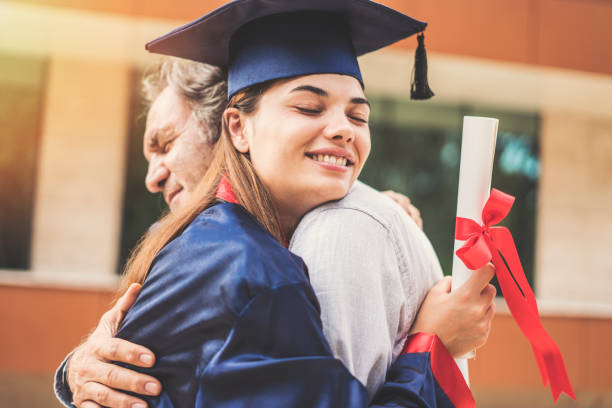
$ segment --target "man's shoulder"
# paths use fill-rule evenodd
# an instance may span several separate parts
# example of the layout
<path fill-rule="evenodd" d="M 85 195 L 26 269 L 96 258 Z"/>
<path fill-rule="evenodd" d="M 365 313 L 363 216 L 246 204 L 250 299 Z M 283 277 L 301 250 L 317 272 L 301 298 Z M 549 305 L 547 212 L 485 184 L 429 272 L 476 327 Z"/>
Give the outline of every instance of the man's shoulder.
<path fill-rule="evenodd" d="M 314 209 L 305 215 L 302 221 L 307 225 L 315 223 L 319 220 L 332 218 L 341 218 L 346 219 L 346 222 L 351 222 L 351 219 L 359 216 L 379 225 L 386 230 L 391 230 L 398 227 L 398 222 L 401 225 L 408 223 L 414 223 L 395 202 L 370 186 L 360 181 L 356 181 L 347 195 L 343 198 L 337 201 L 329 202 Z M 354 226 L 358 228 L 359 224 Z"/>

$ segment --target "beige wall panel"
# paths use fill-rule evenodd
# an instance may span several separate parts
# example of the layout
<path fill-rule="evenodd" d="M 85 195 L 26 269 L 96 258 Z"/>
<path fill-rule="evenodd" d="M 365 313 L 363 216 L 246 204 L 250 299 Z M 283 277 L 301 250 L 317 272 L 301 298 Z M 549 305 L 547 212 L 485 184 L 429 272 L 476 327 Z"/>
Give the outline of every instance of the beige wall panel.
<path fill-rule="evenodd" d="M 64 8 L 31 5 L 24 3 L 0 1 L 0 52 L 9 54 L 44 55 L 58 55 L 69 58 L 95 60 L 130 61 L 145 64 L 155 61 L 158 57 L 145 51 L 144 44 L 176 27 L 185 21 L 178 21 L 136 18 L 125 15 L 101 13 Z"/>
<path fill-rule="evenodd" d="M 121 217 L 121 203 L 124 179 L 125 142 L 128 110 L 129 69 L 122 64 L 82 61 L 56 58 L 51 60 L 49 70 L 38 174 L 33 246 L 32 269 L 38 273 L 89 273 L 112 274 L 116 267 Z"/>
<path fill-rule="evenodd" d="M 612 305 L 612 259 L 609 255 L 612 243 L 612 121 L 596 119 L 560 111 L 545 111 L 542 115 L 542 157 L 538 218 L 537 261 L 537 295 L 543 300 L 579 301 L 584 303 Z"/>
<path fill-rule="evenodd" d="M 535 67 L 524 64 L 504 63 L 488 60 L 439 54 L 429 52 L 428 56 L 429 82 L 436 95 L 432 100 L 419 102 L 421 104 L 474 104 L 523 111 L 533 111 L 548 110 L 572 112 L 582 115 L 612 120 L 612 110 L 609 103 L 612 98 L 612 76 L 601 75 L 560 69 Z M 364 55 L 359 60 L 366 87 L 366 94 L 373 93 L 408 99 L 410 94 L 410 76 L 415 57 L 410 53 L 387 50 Z"/>

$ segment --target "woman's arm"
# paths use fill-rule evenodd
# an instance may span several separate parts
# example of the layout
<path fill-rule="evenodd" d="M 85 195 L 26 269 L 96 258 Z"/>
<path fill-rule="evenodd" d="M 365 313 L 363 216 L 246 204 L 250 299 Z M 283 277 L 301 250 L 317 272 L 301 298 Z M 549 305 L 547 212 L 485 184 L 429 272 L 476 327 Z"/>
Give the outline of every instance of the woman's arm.
<path fill-rule="evenodd" d="M 261 307 L 260 303 L 254 302 L 245 310 L 242 322 L 247 322 L 253 320 L 261 319 L 263 323 L 255 323 L 250 325 L 253 334 L 247 335 L 248 339 L 257 339 L 259 335 L 272 335 L 277 331 L 271 330 L 260 331 L 259 328 L 265 327 L 266 324 L 274 323 L 280 336 L 273 336 L 268 340 L 260 341 L 259 345 L 264 349 L 277 342 L 288 341 L 290 347 L 299 347 L 293 351 L 295 356 L 313 349 L 313 345 L 308 343 L 300 343 L 295 341 L 293 337 L 297 336 L 301 339 L 314 339 L 314 349 L 320 358 L 315 361 L 308 361 L 307 364 L 313 364 L 314 370 L 317 374 L 314 379 L 320 379 L 327 381 L 328 377 L 320 375 L 328 370 L 332 378 L 335 376 L 340 376 L 341 381 L 335 380 L 330 382 L 335 383 L 340 382 L 350 389 L 358 389 L 355 380 L 349 375 L 338 361 L 332 359 L 330 354 L 327 350 L 325 341 L 322 337 L 320 329 L 318 310 L 315 305 L 314 296 L 299 296 L 295 299 L 301 298 L 303 306 L 298 308 L 289 315 L 285 314 L 280 316 L 290 316 L 290 320 L 286 326 L 283 322 L 284 320 L 275 318 L 268 312 L 258 314 L 252 311 Z M 434 389 L 437 383 L 429 371 L 423 368 L 426 361 L 423 356 L 430 350 L 421 347 L 416 355 L 414 349 L 411 354 L 401 356 L 389 372 L 387 378 L 387 383 L 384 384 L 376 400 L 376 403 L 383 401 L 388 404 L 391 400 L 397 406 L 409 406 L 421 398 L 418 394 L 409 390 L 419 390 Z M 93 392 L 92 386 L 100 386 L 103 382 L 105 377 L 108 380 L 122 380 L 118 377 L 123 377 L 122 382 L 129 383 L 138 383 L 140 388 L 144 386 L 136 376 L 143 375 L 130 371 L 130 374 L 126 371 L 124 376 L 111 376 L 99 375 L 95 378 L 91 378 L 84 384 L 90 384 L 80 389 L 77 400 L 77 405 L 86 400 L 92 400 L 101 394 Z M 163 319 L 162 314 L 172 316 L 172 312 L 177 310 L 173 307 L 169 307 L 168 300 L 169 300 L 155 290 L 151 298 L 155 298 L 159 301 L 154 303 L 153 307 L 141 308 L 139 310 L 148 310 L 147 315 L 153 317 L 157 316 Z M 107 406 L 121 406 L 122 403 L 133 398 L 132 396 L 122 394 L 117 391 L 112 391 L 113 395 L 107 394 L 103 401 L 97 401 Z M 195 285 L 178 285 L 183 289 L 178 291 L 170 289 L 170 293 L 175 293 L 175 298 L 186 300 L 188 297 L 195 298 L 184 291 L 188 288 L 193 288 Z M 132 319 L 131 325 L 139 334 L 143 330 L 151 330 L 150 325 L 144 324 L 144 320 L 138 323 L 142 323 L 142 327 L 134 322 L 138 322 L 138 319 Z M 110 346 L 113 342 L 123 341 L 119 339 L 114 339 L 106 332 L 107 342 L 101 341 L 103 336 L 94 336 L 100 340 L 99 344 L 106 344 Z M 282 301 L 279 306 L 266 310 L 280 310 L 286 312 L 291 309 L 289 304 L 284 305 Z M 165 276 L 169 279 L 157 287 L 171 289 L 172 279 L 170 274 Z M 162 333 L 148 332 L 152 334 L 162 335 L 170 331 L 162 326 L 155 325 Z M 366 400 L 359 402 L 355 400 L 351 400 L 351 406 L 364 406 Z M 115 308 L 120 307 L 121 311 L 116 319 L 120 319 L 120 315 L 127 311 L 127 307 L 121 308 L 121 300 Z M 171 317 L 173 324 L 186 326 L 187 322 L 181 322 L 181 319 L 176 320 Z M 296 329 L 289 325 L 294 325 L 299 321 L 306 321 L 306 324 L 298 324 Z M 301 386 L 303 377 L 298 375 L 297 381 L 297 385 Z M 299 358 L 291 364 L 298 366 L 305 363 L 301 363 Z M 89 367 L 89 375 L 93 374 L 92 372 L 98 364 Z M 285 366 L 287 361 L 283 359 L 275 362 Z M 236 331 L 241 332 L 245 330 L 239 323 Z M 247 374 L 246 376 L 250 378 L 259 378 L 258 375 Z M 318 388 L 317 384 L 309 384 L 311 390 Z M 177 345 L 182 344 L 179 338 L 173 337 Z M 90 348 L 90 357 L 95 357 L 94 349 Z M 310 326 L 310 335 L 302 331 Z M 80 395 L 88 390 L 92 391 L 88 397 L 88 394 Z M 182 315 L 182 319 L 193 320 L 188 318 L 188 315 Z M 439 305 L 433 305 L 432 307 L 440 311 Z M 113 366 L 118 370 L 125 370 L 121 367 Z M 242 375 L 237 372 L 232 372 L 231 375 Z M 324 388 L 320 388 L 315 394 L 322 392 Z M 99 326 L 105 327 L 108 326 L 108 322 Z M 236 341 L 235 336 L 227 341 Z M 107 384 L 114 388 L 118 388 L 117 385 Z M 129 375 L 133 375 L 134 381 L 130 380 Z M 402 382 L 401 386 L 397 386 L 397 381 Z M 105 315 L 110 316 L 114 309 Z M 356 392 L 357 397 L 352 397 L 359 399 L 359 392 Z M 219 365 L 222 360 L 220 359 L 215 364 Z M 267 303 L 275 303 L 269 299 Z M 329 400 L 329 404 L 337 402 Z M 271 364 L 270 359 L 265 364 Z M 298 373 L 304 370 L 297 369 Z M 327 396 L 334 397 L 333 393 Z M 148 340 L 142 338 L 135 340 Z M 306 311 L 305 315 L 300 311 Z M 360 316 L 352 316 L 357 319 Z M 301 350 L 302 346 L 308 346 Z M 438 393 L 436 398 L 442 395 Z M 144 379 L 153 377 L 147 376 Z M 157 369 L 156 373 L 161 373 Z M 75 375 L 80 375 L 75 371 Z M 86 371 L 84 377 L 88 374 Z M 423 384 L 429 384 L 427 387 Z M 247 354 L 252 355 L 249 351 Z"/>
<path fill-rule="evenodd" d="M 160 397 L 144 397 L 151 407 L 211 406 L 218 407 L 253 406 L 332 407 L 366 407 L 370 403 L 366 389 L 332 354 L 322 330 L 319 307 L 313 290 L 306 278 L 300 262 L 276 244 L 262 246 L 260 238 L 226 243 L 218 240 L 213 247 L 196 235 L 184 240 L 176 240 L 160 254 L 136 302 L 127 315 L 117 335 L 122 339 L 142 344 L 156 354 L 156 364 L 151 368 L 135 368 L 157 378 L 164 384 Z M 440 396 L 445 393 L 437 385 L 426 350 L 418 349 L 402 356 L 391 371 L 378 403 L 409 407 L 439 407 Z"/>
<path fill-rule="evenodd" d="M 336 407 L 468 407 L 473 405 L 470 392 L 450 355 L 435 335 L 418 334 L 409 338 L 404 352 L 389 371 L 387 380 L 371 405 L 366 390 L 330 352 L 322 332 L 317 308 L 309 284 L 285 286 L 257 296 L 244 310 L 226 342 L 201 374 L 197 402 L 203 406 L 225 407 L 246 406 Z"/>
<path fill-rule="evenodd" d="M 237 228 L 212 228 L 210 217 L 201 232 L 187 230 L 160 253 L 135 304 L 129 311 L 117 337 L 148 347 L 157 356 L 156 364 L 151 368 L 128 367 L 158 378 L 165 387 L 159 398 L 144 397 L 151 406 L 192 406 L 195 400 L 208 401 L 212 399 L 226 405 L 265 398 L 295 406 L 309 406 L 302 401 L 316 401 L 315 406 L 352 407 L 367 406 L 368 398 L 364 388 L 332 354 L 322 332 L 318 304 L 299 263 L 275 243 L 263 245 L 267 236 L 257 236 L 258 226 L 253 225 L 247 238 L 237 241 Z M 434 384 L 434 376 L 422 363 L 399 367 L 388 377 L 385 398 L 398 406 L 431 406 L 437 393 L 422 395 L 407 378 L 421 378 L 420 383 Z M 422 351 L 408 354 L 397 361 L 411 360 L 421 361 Z M 241 228 L 247 228 L 249 219 L 241 219 Z M 221 235 L 231 233 L 231 238 L 226 243 Z"/>
<path fill-rule="evenodd" d="M 421 375 L 432 370 L 424 368 L 429 362 L 431 347 L 421 345 L 419 350 L 414 348 L 414 336 L 409 342 L 413 344 L 412 353 L 401 356 L 388 373 L 388 382 L 384 384 L 375 402 L 377 404 L 395 404 L 393 406 L 413 406 L 414 402 L 422 398 L 418 396 L 418 391 L 409 390 L 422 390 L 435 395 L 437 399 L 443 400 L 447 397 L 445 393 L 435 389 L 439 385 L 431 375 Z M 245 312 L 242 319 L 237 325 L 237 329 L 228 341 L 228 345 L 239 340 L 241 333 L 248 329 L 248 325 L 243 327 L 242 322 L 251 321 L 250 325 L 256 333 L 274 336 L 275 330 L 258 330 L 265 327 L 258 323 L 259 319 L 263 317 L 264 325 L 269 324 L 270 320 L 266 314 L 262 315 L 256 311 L 263 304 L 271 305 L 274 301 L 269 299 L 264 302 L 260 300 L 253 302 Z M 339 374 L 344 378 L 343 384 L 347 378 L 350 383 L 349 388 L 353 388 L 352 404 L 364 405 L 363 398 L 360 394 L 360 388 L 358 383 L 344 372 L 345 370 L 338 361 L 327 358 L 309 361 L 305 363 L 315 365 L 316 378 L 328 379 L 319 375 L 326 369 Z M 124 402 L 128 402 L 132 396 L 114 391 L 112 396 L 109 392 L 105 397 L 100 394 L 94 395 L 96 393 L 86 394 L 91 387 L 88 382 L 101 384 L 97 381 L 93 380 L 86 382 L 84 387 L 79 387 L 79 395 L 77 399 L 79 405 L 86 400 L 95 401 L 111 407 L 118 406 L 124 406 Z M 304 325 L 298 323 L 298 330 L 303 330 L 310 324 L 318 325 L 317 310 L 313 306 L 312 301 L 301 295 L 289 297 L 290 303 L 277 305 L 285 310 L 300 297 L 306 305 L 305 309 L 299 305 L 297 316 L 300 310 L 306 310 L 304 318 L 311 323 Z M 225 365 L 224 358 L 229 357 L 221 352 L 220 358 L 211 365 L 212 369 L 204 373 L 204 377 L 214 377 L 219 367 Z M 216 377 L 215 382 L 224 376 L 227 378 L 244 374 L 248 377 L 246 381 L 251 382 L 253 377 L 260 378 L 247 373 L 239 373 L 235 369 Z M 283 320 L 276 320 L 276 324 L 281 330 L 281 336 L 285 337 L 283 333 L 287 330 L 295 329 L 291 327 L 283 328 Z M 259 345 L 264 347 L 282 341 L 280 340 L 269 341 L 265 339 L 261 340 Z M 113 341 L 120 341 L 111 337 L 106 331 L 106 342 L 102 341 L 100 344 L 109 344 Z M 341 396 L 336 388 L 330 391 L 332 397 Z M 69 397 L 64 397 L 65 406 L 71 406 Z M 247 334 L 249 342 L 244 344 L 251 344 L 249 340 L 257 340 L 255 336 Z M 320 333 L 315 329 L 315 337 L 321 342 Z M 301 373 L 298 378 L 298 385 L 302 386 L 302 379 Z M 279 303 L 286 303 L 281 299 L 283 295 L 277 295 Z M 136 372 L 130 372 L 134 377 L 144 375 Z M 292 318 L 289 324 L 295 325 L 297 320 Z M 323 356 L 327 353 L 324 348 L 320 350 L 314 349 L 323 352 Z M 301 368 L 295 367 L 298 373 L 303 372 Z M 269 383 L 262 389 L 269 389 Z M 308 335 L 296 333 L 306 338 Z M 56 386 L 61 385 L 61 381 L 57 381 Z M 289 292 L 288 288 L 284 288 L 283 291 Z M 109 316 L 113 309 L 104 316 Z M 99 326 L 108 326 L 108 324 L 102 324 Z M 405 350 L 408 351 L 408 342 Z M 234 350 L 239 353 L 239 348 Z M 329 368 L 322 367 L 325 365 L 329 366 Z M 96 400 L 99 396 L 102 400 Z M 362 401 L 357 403 L 355 399 Z M 253 348 L 258 346 L 254 343 Z M 63 384 L 64 389 L 68 388 Z M 266 364 L 270 363 L 269 359 Z M 284 378 L 289 376 L 283 375 Z M 397 385 L 398 382 L 403 384 Z"/>

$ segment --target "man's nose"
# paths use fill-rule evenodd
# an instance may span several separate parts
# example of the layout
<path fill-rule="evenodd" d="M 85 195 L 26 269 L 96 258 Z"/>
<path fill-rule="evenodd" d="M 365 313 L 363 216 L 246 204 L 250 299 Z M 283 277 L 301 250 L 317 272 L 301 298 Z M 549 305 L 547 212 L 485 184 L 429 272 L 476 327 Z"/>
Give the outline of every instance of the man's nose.
<path fill-rule="evenodd" d="M 147 189 L 152 193 L 157 193 L 163 191 L 164 184 L 169 176 L 169 171 L 154 154 L 149 163 L 147 174 L 145 180 L 145 184 Z"/>
<path fill-rule="evenodd" d="M 330 112 L 329 117 L 329 122 L 326 128 L 325 132 L 325 136 L 330 139 L 340 141 L 347 143 L 354 141 L 354 130 L 352 125 L 349 120 L 344 111 L 339 110 L 335 112 Z"/>

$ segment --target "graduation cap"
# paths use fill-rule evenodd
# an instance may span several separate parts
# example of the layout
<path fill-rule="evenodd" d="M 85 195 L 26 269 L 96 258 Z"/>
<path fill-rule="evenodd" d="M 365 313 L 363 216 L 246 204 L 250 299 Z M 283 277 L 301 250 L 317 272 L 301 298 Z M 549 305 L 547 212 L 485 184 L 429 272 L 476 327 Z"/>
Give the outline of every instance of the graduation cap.
<path fill-rule="evenodd" d="M 428 24 L 412 18 L 380 4 L 367 0 L 235 0 L 147 44 L 145 48 L 151 52 L 193 60 L 223 67 L 228 70 L 228 99 L 247 87 L 270 80 L 311 74 L 334 73 L 353 76 L 363 83 L 356 57 L 389 45 L 419 32 L 411 89 L 411 99 L 427 99 L 434 95 L 427 83 L 427 64 L 422 32 Z"/>

